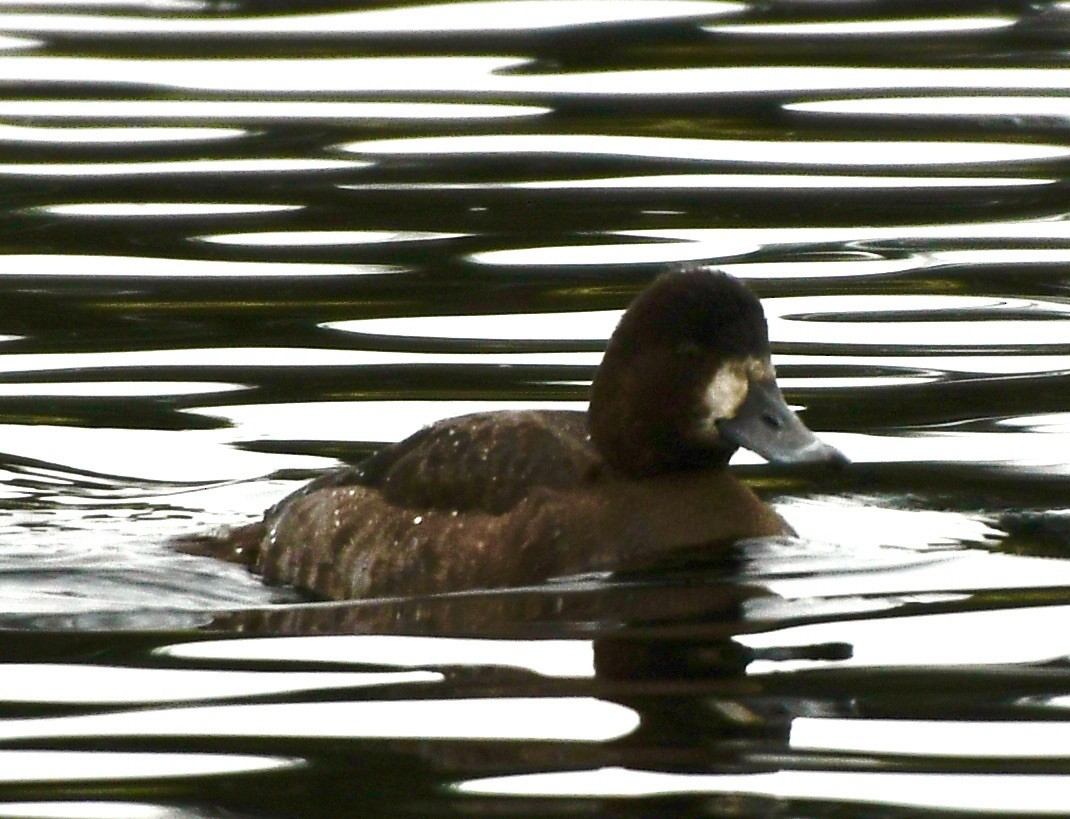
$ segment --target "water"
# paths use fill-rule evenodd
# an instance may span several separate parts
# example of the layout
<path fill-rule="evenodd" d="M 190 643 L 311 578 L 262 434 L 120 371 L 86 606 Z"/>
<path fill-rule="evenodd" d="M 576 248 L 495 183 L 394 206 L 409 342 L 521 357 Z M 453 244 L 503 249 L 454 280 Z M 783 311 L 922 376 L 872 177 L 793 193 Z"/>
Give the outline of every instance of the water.
<path fill-rule="evenodd" d="M 0 816 L 113 817 L 540 815 L 863 816 L 1070 815 L 1067 643 L 1070 516 L 1066 488 L 1070 356 L 1067 5 L 1052 3 L 931 3 L 499 2 L 344 6 L 105 1 L 74 4 L 7 2 L 0 11 L 0 643 Z M 715 264 L 745 279 L 764 300 L 781 382 L 810 425 L 856 462 L 837 477 L 771 468 L 741 454 L 737 468 L 801 533 L 797 540 L 743 543 L 720 562 L 629 578 L 580 577 L 535 588 L 356 603 L 312 603 L 227 565 L 174 552 L 168 539 L 250 519 L 310 476 L 442 417 L 506 405 L 579 407 L 618 312 L 655 272 L 683 260 Z"/>

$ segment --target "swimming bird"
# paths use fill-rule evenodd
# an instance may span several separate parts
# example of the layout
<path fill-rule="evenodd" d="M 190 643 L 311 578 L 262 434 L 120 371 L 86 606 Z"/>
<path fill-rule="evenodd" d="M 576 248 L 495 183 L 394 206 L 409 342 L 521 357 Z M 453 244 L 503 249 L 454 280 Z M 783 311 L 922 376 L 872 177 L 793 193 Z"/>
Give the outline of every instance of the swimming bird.
<path fill-rule="evenodd" d="M 328 599 L 399 596 L 537 584 L 554 576 L 645 567 L 681 551 L 715 551 L 741 538 L 792 534 L 786 522 L 725 468 L 734 451 L 743 446 L 774 462 L 842 465 L 848 460 L 837 449 L 820 441 L 785 403 L 771 364 L 766 320 L 759 301 L 738 279 L 711 269 L 689 268 L 660 274 L 629 306 L 612 335 L 593 382 L 588 411 L 545 410 L 484 412 L 442 420 L 383 448 L 358 465 L 327 472 L 273 506 L 261 520 L 218 537 L 213 553 L 245 564 L 272 582 L 290 584 Z"/>

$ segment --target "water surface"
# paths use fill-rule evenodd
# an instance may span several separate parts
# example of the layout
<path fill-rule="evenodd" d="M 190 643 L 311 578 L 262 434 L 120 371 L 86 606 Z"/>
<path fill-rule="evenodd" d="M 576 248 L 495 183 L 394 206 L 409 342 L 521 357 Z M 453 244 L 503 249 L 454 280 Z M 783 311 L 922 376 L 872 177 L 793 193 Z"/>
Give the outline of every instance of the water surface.
<path fill-rule="evenodd" d="M 1070 814 L 1067 513 L 1070 348 L 1068 6 L 1057 3 L 868 4 L 509 0 L 418 5 L 101 2 L 9 2 L 0 9 L 0 630 L 0 816 L 111 817 L 493 815 L 893 816 Z M 662 269 L 682 262 L 714 265 L 744 279 L 764 300 L 781 384 L 809 425 L 856 463 L 841 476 L 775 469 L 741 453 L 735 468 L 797 528 L 799 539 L 743 543 L 721 561 L 643 576 L 570 578 L 535 588 L 356 603 L 313 603 L 228 565 L 176 553 L 168 539 L 250 519 L 311 476 L 450 414 L 516 406 L 582 407 L 605 341 L 627 301 Z"/>

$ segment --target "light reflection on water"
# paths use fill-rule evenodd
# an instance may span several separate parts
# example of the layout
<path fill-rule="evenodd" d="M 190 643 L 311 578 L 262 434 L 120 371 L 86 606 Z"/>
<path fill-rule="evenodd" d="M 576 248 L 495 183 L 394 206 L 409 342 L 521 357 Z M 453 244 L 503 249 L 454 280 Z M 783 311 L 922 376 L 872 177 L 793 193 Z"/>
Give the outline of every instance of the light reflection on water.
<path fill-rule="evenodd" d="M 738 637 L 740 642 L 753 648 L 812 644 L 835 640 L 848 640 L 854 648 L 852 656 L 834 662 L 841 667 L 1010 664 L 1015 663 L 1041 663 L 1064 658 L 1067 649 L 1060 636 L 1048 629 L 1048 624 L 1064 619 L 1069 614 L 1064 607 L 1039 607 L 999 611 L 980 611 L 925 615 L 884 620 L 878 619 L 808 625 Z M 831 661 L 814 660 L 760 661 L 748 666 L 748 674 L 775 673 L 831 665 Z"/>
<path fill-rule="evenodd" d="M 51 254 L 17 255 L 0 256 L 7 276 L 84 278 L 93 284 L 111 278 L 148 279 L 157 277 L 172 280 L 179 278 L 198 280 L 209 278 L 261 279 L 275 277 L 286 278 L 370 275 L 381 275 L 400 271 L 387 265 L 349 264 L 281 263 L 245 261 L 167 258 L 136 256 L 108 256 Z M 187 215 L 167 213 L 163 215 Z"/>
<path fill-rule="evenodd" d="M 264 638 L 247 640 L 206 641 L 162 647 L 155 652 L 160 656 L 190 659 L 209 659 L 336 663 L 343 657 L 359 658 L 360 662 L 395 667 L 463 666 L 500 666 L 525 669 L 544 676 L 572 678 L 589 678 L 595 676 L 592 644 L 590 640 L 540 640 L 536 645 L 530 642 L 471 638 L 451 638 L 385 635 L 337 635 L 310 640 L 302 638 Z M 376 676 L 368 674 L 369 684 Z"/>
<path fill-rule="evenodd" d="M 67 164 L 52 163 L 39 165 L 26 163 L 12 164 L 0 164 L 0 175 L 44 177 L 53 176 L 116 176 L 170 174 L 265 173 L 296 171 L 313 171 L 347 169 L 362 167 L 368 163 L 331 159 L 257 159 L 213 160 L 199 159 L 170 162 L 87 163 Z"/>
<path fill-rule="evenodd" d="M 505 742 L 521 740 L 600 743 L 621 737 L 636 729 L 639 715 L 624 706 L 592 698 L 481 698 L 353 702 L 321 702 L 183 707 L 13 721 L 0 725 L 0 740 L 44 739 L 50 737 L 224 736 L 344 738 L 469 739 Z"/>
<path fill-rule="evenodd" d="M 842 37 L 855 37 L 865 35 L 886 35 L 891 34 L 911 36 L 994 30 L 1010 27 L 1016 24 L 1016 19 L 1008 17 L 963 17 L 942 19 L 864 20 L 854 20 L 847 22 L 821 23 L 741 24 L 721 24 L 703 27 L 706 31 L 723 34 L 748 35 L 771 35 L 780 37 L 819 36 Z"/>
<path fill-rule="evenodd" d="M 914 142 L 733 140 L 587 135 L 524 134 L 457 137 L 430 137 L 350 143 L 340 147 L 348 152 L 369 155 L 415 154 L 429 156 L 473 153 L 482 156 L 504 153 L 509 155 L 548 154 L 699 160 L 721 163 L 757 163 L 779 165 L 808 165 L 815 171 L 820 167 L 869 166 L 906 166 L 921 169 L 931 166 L 997 163 L 1060 158 L 1070 154 L 1070 148 L 1058 145 L 981 142 Z"/>
<path fill-rule="evenodd" d="M 858 810 L 911 818 L 933 810 L 1065 814 L 1066 542 L 1067 329 L 1066 108 L 1062 5 L 994 15 L 988 6 L 904 19 L 901 9 L 699 2 L 488 2 L 273 11 L 179 1 L 23 1 L 0 16 L 1 37 L 0 170 L 7 184 L 0 277 L 0 633 L 4 816 L 159 816 L 413 814 L 836 815 Z M 175 552 L 167 539 L 251 520 L 310 476 L 447 415 L 520 406 L 581 409 L 604 343 L 627 300 L 665 264 L 711 262 L 748 281 L 765 302 L 781 384 L 806 421 L 856 462 L 838 476 L 774 469 L 743 453 L 734 465 L 791 522 L 800 537 L 741 544 L 721 563 L 638 576 L 565 578 L 536 588 L 345 604 L 309 602 L 229 564 Z"/>
<path fill-rule="evenodd" d="M 113 203 L 60 204 L 43 206 L 31 210 L 58 215 L 94 217 L 134 217 L 153 218 L 163 216 L 197 216 L 263 213 L 302 209 L 302 205 L 217 203 L 207 202 L 202 203 L 134 202 L 127 203 L 111 202 Z M 144 270 L 152 265 L 154 259 L 142 258 L 138 260 L 139 269 Z M 78 256 L 77 270 L 82 270 L 82 263 L 87 257 Z M 300 271 L 300 267 L 290 265 L 284 269 Z M 64 257 L 51 256 L 57 263 L 61 263 Z M 69 272 L 74 260 L 68 259 L 69 264 L 64 267 Z M 109 262 L 113 264 L 121 261 L 110 256 Z M 101 275 L 106 270 L 98 270 L 96 274 Z M 187 260 L 183 260 L 185 264 L 192 264 Z"/>
<path fill-rule="evenodd" d="M 57 127 L 45 128 L 24 126 L 4 125 L 0 127 L 0 140 L 15 143 L 100 144 L 133 145 L 137 144 L 221 140 L 238 138 L 246 135 L 245 131 L 234 129 L 210 128 L 170 128 L 160 127 L 128 128 L 116 127 L 94 128 L 67 128 Z"/>
<path fill-rule="evenodd" d="M 969 117 L 990 119 L 996 117 L 1054 118 L 1062 121 L 1070 117 L 1070 106 L 1064 97 L 986 96 L 956 97 L 950 96 L 903 97 L 830 100 L 793 103 L 784 106 L 784 110 L 833 114 L 857 114 L 896 117 Z M 1027 124 L 1043 126 L 1043 122 L 1031 122 Z"/>
<path fill-rule="evenodd" d="M 395 673 L 381 672 L 326 673 L 322 672 L 268 672 L 179 669 L 116 668 L 88 666 L 79 671 L 79 687 L 73 689 L 63 677 L 68 667 L 58 664 L 24 664 L 8 670 L 2 688 L 3 701 L 10 703 L 62 703 L 130 705 L 142 703 L 185 702 L 213 699 L 227 699 L 307 691 L 440 682 L 442 674 L 420 671 Z"/>
<path fill-rule="evenodd" d="M 1059 804 L 1070 779 L 1064 776 L 969 774 L 944 775 L 928 773 L 802 772 L 789 771 L 731 776 L 708 776 L 699 774 L 667 773 L 605 768 L 599 770 L 496 778 L 464 782 L 458 787 L 464 794 L 562 796 L 586 794 L 630 797 L 677 794 L 763 794 L 786 800 L 812 799 L 875 805 L 978 811 L 986 815 L 997 814 L 1018 815 L 1022 811 L 1044 815 L 1060 815 L 1064 809 Z"/>
<path fill-rule="evenodd" d="M 0 115 L 14 118 L 129 121 L 174 119 L 221 120 L 228 122 L 290 120 L 348 120 L 358 123 L 368 120 L 459 120 L 540 116 L 553 109 L 520 105 L 448 103 L 287 101 L 255 101 L 169 100 L 163 101 L 93 100 L 1 100 Z M 62 129 L 66 133 L 54 134 L 55 127 L 9 126 L 7 133 L 17 138 L 32 141 L 84 141 L 87 135 L 97 136 L 102 129 L 74 128 Z M 145 128 L 108 128 L 115 142 L 134 141 Z M 229 137 L 228 132 L 218 129 L 187 129 L 202 139 L 210 132 L 218 135 L 209 138 Z"/>
<path fill-rule="evenodd" d="M 89 751 L 85 752 L 63 751 L 6 751 L 0 751 L 2 766 L 0 780 L 7 783 L 135 780 L 156 777 L 190 777 L 254 772 L 300 765 L 300 761 L 268 757 L 181 753 L 167 754 L 155 753 L 145 754 Z"/>
<path fill-rule="evenodd" d="M 447 4 L 424 4 L 407 7 L 272 17 L 205 19 L 122 17 L 96 17 L 55 14 L 42 16 L 24 14 L 0 16 L 0 27 L 39 32 L 71 31 L 78 33 L 146 33 L 171 35 L 222 34 L 382 33 L 392 32 L 411 36 L 418 33 L 510 31 L 579 26 L 588 24 L 650 20 L 661 21 L 677 18 L 702 18 L 746 10 L 747 4 L 706 0 L 566 0 L 499 0 L 493 3 L 464 2 Z M 207 4 L 189 4 L 190 11 Z"/>

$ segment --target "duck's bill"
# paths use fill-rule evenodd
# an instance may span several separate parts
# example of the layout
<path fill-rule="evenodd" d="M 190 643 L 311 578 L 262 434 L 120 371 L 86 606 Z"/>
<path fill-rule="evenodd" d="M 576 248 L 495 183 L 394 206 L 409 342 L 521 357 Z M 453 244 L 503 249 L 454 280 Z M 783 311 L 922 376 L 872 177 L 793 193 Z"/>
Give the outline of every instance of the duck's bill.
<path fill-rule="evenodd" d="M 746 398 L 733 418 L 719 420 L 717 424 L 720 435 L 733 444 L 753 451 L 772 463 L 799 464 L 824 464 L 832 466 L 842 466 L 849 463 L 849 459 L 835 447 L 823 442 L 805 425 L 788 405 L 775 381 L 771 379 L 751 382 Z"/>

